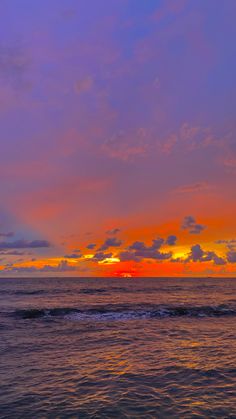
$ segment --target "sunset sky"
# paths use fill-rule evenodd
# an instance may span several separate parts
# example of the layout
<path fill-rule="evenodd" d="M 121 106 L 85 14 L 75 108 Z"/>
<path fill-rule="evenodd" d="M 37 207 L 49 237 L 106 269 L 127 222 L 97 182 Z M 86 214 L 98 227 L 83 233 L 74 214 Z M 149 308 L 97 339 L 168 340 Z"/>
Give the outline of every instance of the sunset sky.
<path fill-rule="evenodd" d="M 232 276 L 236 276 L 236 78 L 236 0 L 20 0 L 2 0 L 0 6 L 0 114 L 1 118 L 0 157 L 0 276 Z"/>

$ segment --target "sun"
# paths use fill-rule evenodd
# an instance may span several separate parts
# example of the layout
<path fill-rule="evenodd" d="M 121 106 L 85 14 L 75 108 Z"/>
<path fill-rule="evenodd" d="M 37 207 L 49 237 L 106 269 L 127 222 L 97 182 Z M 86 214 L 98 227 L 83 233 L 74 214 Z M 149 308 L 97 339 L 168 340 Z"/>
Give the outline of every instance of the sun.
<path fill-rule="evenodd" d="M 132 276 L 132 274 L 128 272 L 125 272 L 120 275 L 124 278 L 131 278 Z"/>

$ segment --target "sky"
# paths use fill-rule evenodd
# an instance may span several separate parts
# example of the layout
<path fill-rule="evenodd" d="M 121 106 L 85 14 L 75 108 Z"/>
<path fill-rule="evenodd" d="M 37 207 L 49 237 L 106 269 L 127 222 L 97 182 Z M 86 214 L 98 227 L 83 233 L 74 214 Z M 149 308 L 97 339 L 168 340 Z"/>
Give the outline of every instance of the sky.
<path fill-rule="evenodd" d="M 100 276 L 110 277 L 151 276 L 236 276 L 236 118 L 236 49 L 236 0 L 48 0 L 2 0 L 0 6 L 0 197 L 0 276 Z"/>

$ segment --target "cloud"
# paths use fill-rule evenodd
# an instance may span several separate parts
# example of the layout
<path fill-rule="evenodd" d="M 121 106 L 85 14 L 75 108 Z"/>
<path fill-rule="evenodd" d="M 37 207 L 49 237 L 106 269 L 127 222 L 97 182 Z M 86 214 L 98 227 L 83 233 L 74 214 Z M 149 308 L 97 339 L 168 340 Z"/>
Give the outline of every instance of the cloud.
<path fill-rule="evenodd" d="M 126 260 L 141 261 L 142 259 L 165 260 L 171 258 L 172 254 L 171 252 L 165 253 L 160 252 L 159 250 L 164 243 L 165 242 L 163 238 L 157 238 L 152 241 L 152 245 L 150 246 L 146 246 L 144 242 L 138 241 L 135 242 L 129 246 L 129 248 L 122 252 L 120 252 L 119 256 L 123 261 Z"/>
<path fill-rule="evenodd" d="M 75 266 L 69 265 L 67 261 L 66 260 L 62 260 L 57 266 L 45 265 L 41 270 L 41 271 L 46 272 L 57 272 L 72 271 L 76 271 L 77 268 Z"/>
<path fill-rule="evenodd" d="M 118 238 L 112 237 L 107 239 L 106 239 L 102 246 L 101 246 L 99 250 L 102 251 L 106 250 L 111 247 L 119 247 L 122 243 L 122 241 L 117 239 Z"/>
<path fill-rule="evenodd" d="M 119 228 L 116 228 L 106 231 L 106 234 L 110 235 L 114 235 L 119 233 L 121 230 Z"/>
<path fill-rule="evenodd" d="M 197 224 L 195 218 L 192 216 L 185 216 L 185 217 L 182 224 L 181 228 L 184 230 L 189 230 L 187 231 L 191 234 L 200 234 L 206 227 L 206 226 L 199 224 Z"/>
<path fill-rule="evenodd" d="M 226 260 L 218 256 L 215 252 L 211 251 L 204 251 L 199 244 L 197 244 L 191 247 L 191 251 L 188 257 L 184 262 L 190 262 L 188 261 L 197 262 L 207 262 L 212 261 L 217 265 L 222 265 L 226 264 Z"/>
<path fill-rule="evenodd" d="M 189 258 L 189 260 L 196 261 L 201 261 L 204 255 L 204 252 L 199 244 L 197 244 L 191 247 L 191 252 Z"/>
<path fill-rule="evenodd" d="M 175 235 L 169 235 L 166 240 L 165 243 L 170 246 L 172 246 L 176 244 L 177 238 Z"/>
<path fill-rule="evenodd" d="M 234 250 L 232 250 L 228 252 L 227 255 L 227 261 L 230 263 L 236 263 L 236 251 Z"/>
<path fill-rule="evenodd" d="M 9 256 L 7 255 L 13 256 L 18 256 L 29 255 L 33 254 L 30 252 L 26 252 L 14 250 L 10 251 L 3 251 L 5 250 L 1 251 L 0 252 L 1 255 L 4 255 Z"/>
<path fill-rule="evenodd" d="M 219 244 L 225 244 L 227 248 L 231 251 L 234 251 L 236 246 L 236 239 L 233 239 L 229 240 L 218 240 L 214 243 Z"/>
<path fill-rule="evenodd" d="M 118 256 L 121 262 L 132 261 L 136 262 L 140 262 L 141 261 L 141 257 L 140 256 L 136 256 L 135 254 L 136 253 L 128 250 L 126 250 L 121 252 L 120 252 Z"/>
<path fill-rule="evenodd" d="M 197 183 L 185 185 L 181 186 L 176 189 L 175 188 L 175 192 L 180 193 L 192 193 L 196 192 L 205 191 L 211 189 L 211 186 L 206 182 L 197 182 Z"/>
<path fill-rule="evenodd" d="M 135 157 L 142 156 L 146 154 L 148 145 L 143 130 L 139 129 L 133 133 L 129 134 L 127 132 L 121 131 L 115 134 L 104 142 L 102 146 L 102 150 L 110 157 L 125 161 L 131 160 Z"/>
<path fill-rule="evenodd" d="M 147 249 L 133 251 L 125 250 L 127 251 L 120 252 L 118 256 L 121 261 L 132 261 L 139 262 L 143 260 L 143 259 L 147 259 L 160 260 L 158 261 L 170 259 L 172 255 L 172 252 L 164 253 L 160 252 L 157 250 L 152 250 L 145 248 Z"/>
<path fill-rule="evenodd" d="M 96 246 L 96 244 L 95 243 L 91 243 L 87 245 L 87 249 L 91 249 L 91 250 L 95 248 Z"/>
<path fill-rule="evenodd" d="M 59 272 L 76 271 L 77 269 L 75 266 L 69 265 L 67 261 L 66 260 L 62 260 L 58 265 L 54 266 L 49 265 L 45 265 L 44 267 L 39 270 L 42 272 Z"/>
<path fill-rule="evenodd" d="M 214 243 L 221 244 L 227 244 L 225 245 L 232 244 L 236 244 L 236 239 L 224 240 L 226 239 L 221 239 L 219 240 L 218 240 Z"/>
<path fill-rule="evenodd" d="M 19 266 L 21 267 L 14 266 L 10 265 L 12 264 L 7 265 L 4 269 L 0 270 L 0 275 L 6 273 L 26 273 L 24 274 L 31 273 L 58 273 L 63 272 L 76 271 L 77 267 L 69 265 L 67 261 L 66 260 L 62 260 L 59 264 L 55 266 L 49 265 L 44 265 L 44 266 L 40 268 L 33 266 Z"/>
<path fill-rule="evenodd" d="M 146 247 L 145 246 L 144 242 L 137 241 L 135 242 L 131 245 L 129 247 L 130 250 L 134 250 L 137 251 L 142 250 Z"/>
<path fill-rule="evenodd" d="M 217 256 L 214 252 L 213 262 L 214 260 L 215 265 L 225 265 L 226 263 L 226 262 L 224 258 Z"/>
<path fill-rule="evenodd" d="M 151 251 L 160 249 L 161 247 L 164 243 L 164 239 L 162 238 L 157 238 L 152 241 L 152 245 L 148 247 L 144 244 L 144 242 L 137 241 L 135 242 L 131 245 L 129 247 L 130 250 L 141 251 L 145 250 L 147 251 Z"/>
<path fill-rule="evenodd" d="M 23 240 L 15 240 L 17 241 L 9 242 L 3 242 L 5 241 L 0 242 L 0 249 L 16 249 L 35 248 L 47 248 L 51 246 L 51 244 L 46 240 L 35 240 L 31 241 Z"/>
<path fill-rule="evenodd" d="M 158 143 L 160 148 L 163 153 L 169 154 L 173 151 L 179 147 L 183 147 L 187 151 L 192 151 L 208 147 L 214 145 L 214 146 L 222 148 L 222 147 L 227 139 L 227 135 L 225 136 L 223 141 L 215 136 L 213 129 L 209 127 L 197 126 L 193 126 L 187 122 L 184 122 L 179 128 L 176 132 L 171 133 Z"/>
<path fill-rule="evenodd" d="M 74 253 L 70 254 L 68 254 L 63 257 L 66 259 L 77 259 L 82 257 L 82 254 Z"/>
<path fill-rule="evenodd" d="M 171 134 L 160 144 L 161 146 L 161 151 L 166 154 L 170 154 L 170 153 L 174 147 L 178 140 L 178 139 L 177 135 L 173 134 Z"/>
<path fill-rule="evenodd" d="M 101 252 L 100 251 L 96 253 L 95 254 L 92 259 L 89 260 L 96 261 L 96 262 L 103 261 L 105 259 L 110 258 L 112 257 L 112 253 L 110 252 L 111 253 L 107 253 Z"/>

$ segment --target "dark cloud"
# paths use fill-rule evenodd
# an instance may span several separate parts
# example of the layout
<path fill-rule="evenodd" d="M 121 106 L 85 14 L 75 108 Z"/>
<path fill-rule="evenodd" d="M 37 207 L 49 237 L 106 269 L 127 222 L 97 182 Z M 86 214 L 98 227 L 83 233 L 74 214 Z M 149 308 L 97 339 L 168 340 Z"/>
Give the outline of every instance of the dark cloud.
<path fill-rule="evenodd" d="M 95 243 L 91 243 L 87 245 L 87 249 L 91 249 L 91 250 L 95 248 L 96 246 L 96 244 Z"/>
<path fill-rule="evenodd" d="M 234 251 L 229 251 L 227 254 L 227 261 L 230 263 L 236 263 L 236 251 L 232 250 Z"/>
<path fill-rule="evenodd" d="M 15 240 L 17 241 L 9 242 L 3 242 L 5 241 L 0 242 L 0 249 L 17 249 L 36 248 L 47 248 L 51 246 L 49 242 L 46 240 L 35 240 L 31 241 L 23 240 Z"/>
<path fill-rule="evenodd" d="M 132 251 L 127 250 L 122 252 L 118 255 L 121 261 L 132 261 L 139 262 L 144 259 L 162 260 L 166 260 L 171 258 L 172 254 L 172 252 L 164 253 L 160 252 L 157 250 L 150 250 L 150 248 L 140 250 Z"/>
<path fill-rule="evenodd" d="M 225 265 L 226 263 L 225 259 L 222 259 L 224 258 L 217 256 L 219 255 L 214 254 L 214 258 L 213 260 L 216 266 L 217 265 Z"/>
<path fill-rule="evenodd" d="M 141 252 L 143 251 L 136 252 L 136 255 L 139 256 L 144 259 L 165 260 L 170 259 L 172 255 L 172 252 L 164 253 L 160 252 L 156 250 L 151 251 L 149 250 L 144 250 L 146 251 Z"/>
<path fill-rule="evenodd" d="M 197 244 L 191 247 L 191 252 L 189 258 L 189 260 L 196 261 L 202 261 L 204 254 L 204 252 L 199 244 Z"/>
<path fill-rule="evenodd" d="M 45 265 L 41 270 L 41 271 L 46 272 L 59 272 L 72 271 L 76 271 L 77 269 L 77 267 L 69 265 L 67 261 L 66 260 L 62 260 L 57 266 Z"/>
<path fill-rule="evenodd" d="M 109 253 L 105 253 L 100 251 L 96 253 L 95 254 L 91 260 L 93 261 L 97 261 L 98 262 L 103 260 L 107 258 L 111 258 L 112 257 L 112 253 L 111 252 Z"/>
<path fill-rule="evenodd" d="M 200 234 L 206 227 L 206 226 L 199 224 L 198 224 L 193 216 L 186 216 L 183 221 L 181 228 L 188 231 L 191 234 Z"/>
<path fill-rule="evenodd" d="M 129 247 L 130 250 L 141 251 L 154 251 L 160 249 L 161 247 L 164 243 L 164 239 L 162 238 L 157 238 L 152 241 L 152 245 L 148 247 L 149 246 L 146 246 L 144 242 L 137 241 L 135 242 L 131 245 Z"/>
<path fill-rule="evenodd" d="M 218 265 L 222 265 L 226 264 L 226 260 L 218 256 L 215 252 L 211 251 L 204 251 L 199 244 L 197 244 L 191 247 L 191 251 L 187 259 L 183 260 L 186 262 L 192 261 L 193 262 L 207 262 L 211 261 L 215 263 L 214 264 Z"/>
<path fill-rule="evenodd" d="M 76 271 L 77 267 L 69 265 L 67 261 L 66 260 L 62 260 L 58 265 L 55 266 L 47 265 L 42 266 L 44 267 L 38 268 L 34 266 L 24 266 L 16 267 L 11 264 L 6 265 L 4 269 L 0 271 L 0 274 L 9 273 L 21 273 L 25 274 L 30 273 L 58 273 L 63 272 Z"/>
<path fill-rule="evenodd" d="M 167 238 L 165 243 L 170 246 L 174 246 L 176 244 L 177 238 L 175 235 L 169 235 Z"/>
<path fill-rule="evenodd" d="M 66 259 L 77 259 L 82 257 L 82 254 L 74 253 L 70 254 L 68 254 L 63 257 Z"/>
<path fill-rule="evenodd" d="M 112 237 L 107 239 L 106 239 L 102 246 L 101 246 L 99 250 L 102 251 L 104 251 L 111 247 L 119 247 L 122 243 L 122 241 L 117 239 L 118 238 Z"/>
<path fill-rule="evenodd" d="M 162 238 L 159 238 L 155 239 L 152 241 L 153 243 L 151 247 L 151 249 L 155 250 L 160 249 L 163 244 L 164 244 L 164 239 Z"/>
<path fill-rule="evenodd" d="M 140 262 L 141 261 L 141 257 L 135 255 L 135 252 L 129 251 L 130 250 L 126 250 L 121 252 L 120 252 L 118 256 L 121 262 L 132 261 L 136 262 Z"/>
<path fill-rule="evenodd" d="M 137 241 L 135 242 L 131 245 L 129 247 L 130 250 L 134 250 L 137 251 L 142 250 L 146 247 L 145 246 L 144 242 Z"/>
<path fill-rule="evenodd" d="M 161 253 L 159 250 L 164 243 L 164 239 L 160 238 L 159 238 L 152 240 L 152 245 L 150 246 L 146 246 L 144 242 L 138 241 L 135 242 L 131 245 L 130 245 L 128 249 L 124 251 L 119 254 L 119 258 L 124 261 L 125 260 L 132 260 L 137 262 L 142 260 L 143 259 L 165 260 L 171 258 L 172 254 L 171 252 L 165 253 Z"/>

